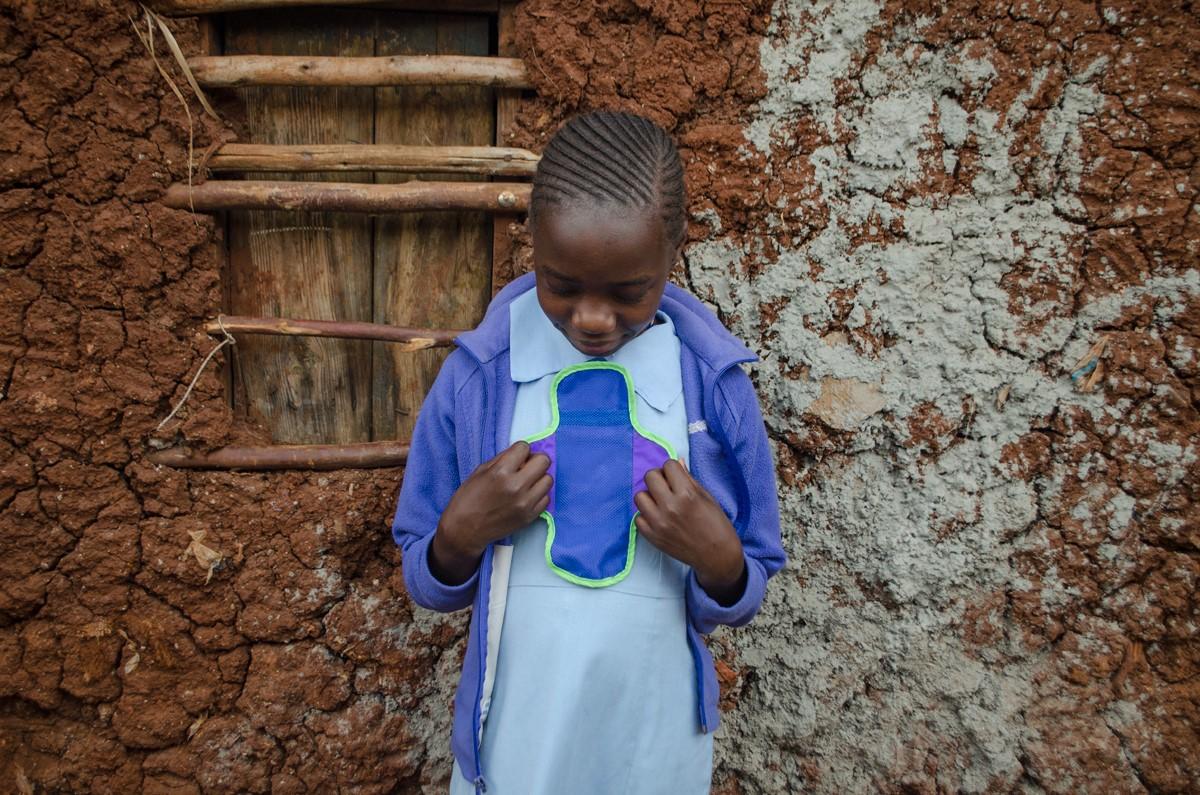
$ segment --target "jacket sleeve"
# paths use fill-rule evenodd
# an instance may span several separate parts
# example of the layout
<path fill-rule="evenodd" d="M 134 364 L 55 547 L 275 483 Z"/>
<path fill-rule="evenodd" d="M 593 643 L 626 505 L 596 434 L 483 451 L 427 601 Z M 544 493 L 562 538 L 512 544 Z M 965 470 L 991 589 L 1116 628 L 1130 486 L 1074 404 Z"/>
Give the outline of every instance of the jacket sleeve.
<path fill-rule="evenodd" d="M 410 596 L 419 606 L 443 612 L 453 611 L 469 606 L 474 598 L 479 576 L 478 570 L 463 584 L 450 586 L 433 576 L 428 560 L 429 548 L 441 514 L 460 485 L 455 429 L 455 408 L 456 372 L 462 372 L 466 355 L 456 349 L 446 360 L 422 405 L 415 425 L 392 526 L 392 536 L 402 551 L 402 573 Z"/>
<path fill-rule="evenodd" d="M 741 471 L 737 515 L 730 517 L 742 543 L 747 571 L 745 588 L 740 598 L 730 606 L 721 605 L 702 588 L 693 572 L 689 572 L 685 592 L 689 614 L 698 631 L 708 634 L 721 624 L 737 627 L 747 624 L 759 610 L 765 594 L 766 581 L 786 563 L 786 554 L 782 546 L 775 466 L 757 396 L 749 376 L 739 367 L 732 367 L 718 384 L 715 398 L 718 418 L 733 452 L 732 470 Z"/>

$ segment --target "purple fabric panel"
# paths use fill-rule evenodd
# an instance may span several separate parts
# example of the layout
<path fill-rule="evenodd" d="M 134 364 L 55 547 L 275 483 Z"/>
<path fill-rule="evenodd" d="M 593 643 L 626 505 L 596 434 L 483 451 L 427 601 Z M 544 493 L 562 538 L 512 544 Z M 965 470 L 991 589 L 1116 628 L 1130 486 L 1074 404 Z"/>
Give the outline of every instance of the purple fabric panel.
<path fill-rule="evenodd" d="M 659 444 L 635 432 L 633 436 L 633 471 L 633 486 L 632 495 L 645 490 L 645 476 L 652 469 L 660 468 L 669 458 L 666 450 Z"/>
<path fill-rule="evenodd" d="M 541 453 L 547 455 L 550 460 L 548 472 L 554 482 L 557 483 L 557 466 L 556 447 L 557 433 L 547 437 L 530 443 L 531 454 Z M 556 507 L 555 494 L 557 489 L 552 485 L 549 494 L 549 503 L 546 510 L 553 515 Z"/>

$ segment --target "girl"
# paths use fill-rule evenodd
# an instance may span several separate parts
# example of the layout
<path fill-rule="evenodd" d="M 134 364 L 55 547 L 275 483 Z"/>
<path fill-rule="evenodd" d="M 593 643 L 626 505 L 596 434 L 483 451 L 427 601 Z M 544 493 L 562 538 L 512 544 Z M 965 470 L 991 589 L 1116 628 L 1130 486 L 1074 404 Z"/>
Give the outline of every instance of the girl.
<path fill-rule="evenodd" d="M 459 336 L 419 413 L 392 530 L 403 551 L 403 577 L 415 603 L 443 612 L 473 605 L 467 649 L 454 704 L 452 794 L 539 795 L 543 793 L 708 793 L 718 692 L 712 659 L 701 637 L 720 624 L 743 626 L 758 612 L 767 579 L 784 565 L 772 456 L 751 380 L 737 364 L 756 360 L 695 297 L 667 281 L 684 243 L 686 205 L 681 158 L 665 131 L 640 115 L 598 112 L 572 118 L 547 144 L 534 177 L 529 218 L 535 268 L 497 293 L 478 328 Z"/>

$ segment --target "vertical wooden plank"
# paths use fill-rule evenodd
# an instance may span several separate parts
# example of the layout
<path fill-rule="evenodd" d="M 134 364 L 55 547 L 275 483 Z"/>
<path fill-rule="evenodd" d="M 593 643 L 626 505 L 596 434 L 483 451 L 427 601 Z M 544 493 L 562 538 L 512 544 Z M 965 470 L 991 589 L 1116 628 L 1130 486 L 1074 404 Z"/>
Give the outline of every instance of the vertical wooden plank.
<path fill-rule="evenodd" d="M 221 292 L 220 311 L 229 313 L 231 290 L 231 279 L 229 258 L 228 213 L 222 212 L 214 215 L 214 240 L 217 245 L 218 259 L 218 269 Z M 221 31 L 222 19 L 219 15 L 205 15 L 197 18 L 199 37 L 199 52 L 206 55 L 222 55 L 222 35 Z M 235 389 L 237 385 L 234 376 L 237 351 L 236 346 L 225 350 L 224 355 L 218 358 L 219 365 L 219 377 L 225 388 L 225 399 L 232 408 L 240 405 L 235 398 Z M 197 174 L 196 178 L 203 178 L 202 174 Z M 198 152 L 194 157 L 199 160 Z"/>
<path fill-rule="evenodd" d="M 239 314 L 349 320 L 371 320 L 372 218 L 353 214 L 252 211 L 230 214 L 230 311 Z M 238 341 L 239 367 L 251 412 L 264 418 L 276 443 L 356 442 L 369 440 L 371 347 L 370 342 L 311 338 L 244 336 Z M 366 143 L 373 139 L 373 88 L 256 87 L 237 90 L 244 105 L 250 141 L 266 143 Z M 225 20 L 225 53 L 363 56 L 373 54 L 373 11 L 290 9 L 283 11 L 228 14 Z M 370 173 L 261 176 L 265 179 L 286 179 L 370 181 Z"/>
<path fill-rule="evenodd" d="M 493 295 L 500 290 L 510 274 L 504 271 L 512 249 L 512 239 L 508 229 L 510 225 L 519 221 L 520 216 L 516 214 L 494 214 L 492 224 L 492 260 L 493 266 L 491 282 Z M 496 91 L 496 121 L 495 142 L 496 146 L 507 146 L 506 136 L 512 127 L 522 93 L 516 89 L 501 89 Z M 497 56 L 516 57 L 514 18 L 516 5 L 515 0 L 502 0 L 499 7 L 497 23 Z"/>
<path fill-rule="evenodd" d="M 414 213 L 379 218 L 376 226 L 374 321 L 383 323 L 424 327 L 471 327 L 480 320 L 490 294 L 491 254 L 491 224 L 486 213 Z M 494 90 L 484 87 L 464 86 L 444 87 L 406 86 L 376 88 L 376 144 L 489 145 L 494 141 Z M 416 413 L 447 353 L 446 349 L 404 353 L 383 345 L 376 348 L 374 367 L 372 439 L 404 439 L 410 437 Z M 482 15 L 380 13 L 376 55 L 429 54 L 488 55 L 489 19 Z M 479 179 L 471 176 L 378 174 L 376 181 Z"/>
<path fill-rule="evenodd" d="M 496 126 L 495 143 L 499 146 L 507 145 L 505 137 L 512 127 L 520 100 L 521 94 L 520 89 L 501 89 L 496 92 Z M 515 11 L 517 3 L 513 0 L 505 0 L 500 3 L 497 22 L 497 56 L 506 57 L 517 57 L 515 39 Z"/>
<path fill-rule="evenodd" d="M 197 18 L 200 51 L 207 55 L 221 55 L 220 29 L 220 17 L 216 15 L 204 15 Z"/>

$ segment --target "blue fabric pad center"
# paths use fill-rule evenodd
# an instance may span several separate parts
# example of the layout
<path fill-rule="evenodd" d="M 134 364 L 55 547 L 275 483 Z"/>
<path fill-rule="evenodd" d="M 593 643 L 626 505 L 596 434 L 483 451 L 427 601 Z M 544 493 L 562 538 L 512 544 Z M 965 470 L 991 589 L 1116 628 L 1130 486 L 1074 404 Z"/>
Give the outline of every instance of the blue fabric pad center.
<path fill-rule="evenodd" d="M 636 543 L 634 493 L 644 488 L 645 472 L 662 465 L 673 454 L 668 443 L 638 427 L 630 375 L 622 366 L 597 360 L 561 370 L 551 386 L 552 419 L 550 427 L 529 439 L 533 453 L 546 453 L 551 459 L 550 474 L 554 480 L 549 507 L 542 515 L 547 521 L 546 561 L 552 570 L 571 582 L 596 588 L 622 580 L 632 568 Z"/>

